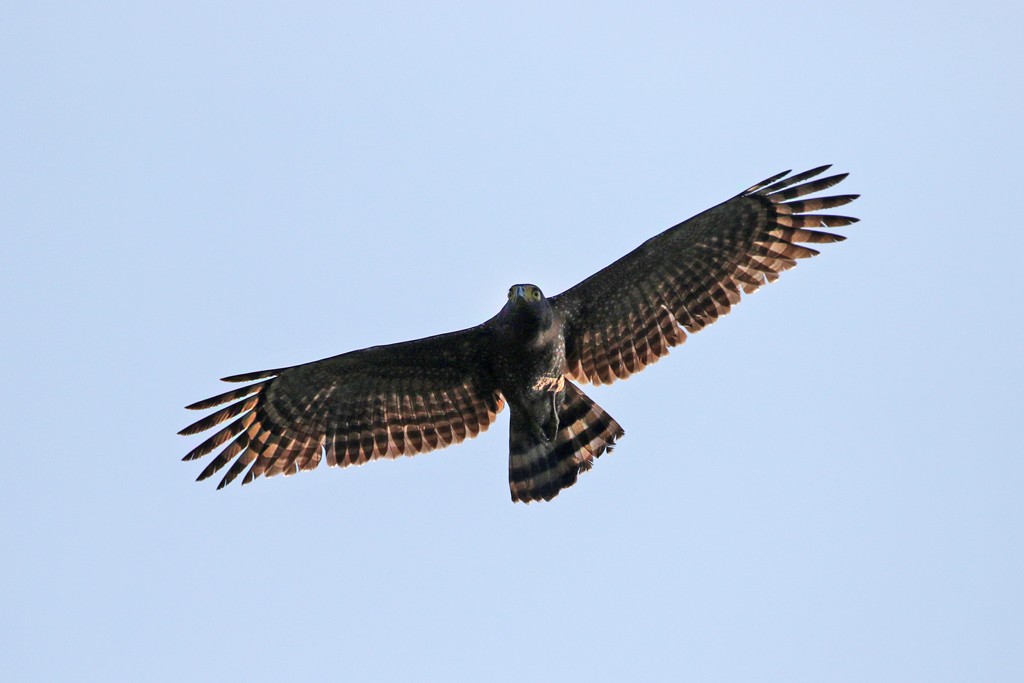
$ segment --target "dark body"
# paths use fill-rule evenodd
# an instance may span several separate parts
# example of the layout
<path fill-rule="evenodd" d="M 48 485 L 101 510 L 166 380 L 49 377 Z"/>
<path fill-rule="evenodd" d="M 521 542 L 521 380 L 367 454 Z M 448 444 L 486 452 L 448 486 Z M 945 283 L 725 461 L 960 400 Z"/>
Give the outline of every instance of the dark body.
<path fill-rule="evenodd" d="M 323 458 L 336 467 L 425 452 L 457 443 L 487 429 L 506 403 L 511 410 L 509 478 L 513 501 L 551 500 L 623 435 L 623 429 L 572 382 L 600 384 L 628 377 L 665 355 L 670 349 L 729 311 L 742 298 L 817 251 L 799 244 L 837 242 L 844 237 L 812 228 L 849 225 L 857 219 L 811 212 L 847 204 L 857 195 L 796 199 L 840 183 L 845 173 L 807 182 L 828 166 L 795 175 L 779 174 L 648 240 L 632 252 L 563 293 L 547 299 L 535 285 L 513 285 L 506 305 L 491 319 L 475 327 L 413 341 L 358 350 L 311 363 L 225 378 L 248 385 L 188 406 L 196 410 L 229 404 L 180 431 L 191 435 L 222 424 L 216 432 L 184 457 L 189 461 L 221 449 L 198 477 L 203 480 L 231 463 L 219 487 L 245 472 L 244 484 L 262 475 L 291 474 L 316 467 Z"/>
<path fill-rule="evenodd" d="M 537 428 L 541 434 L 553 439 L 558 423 L 557 413 L 563 401 L 563 392 L 557 387 L 565 371 L 565 346 L 560 324 L 556 324 L 554 314 L 548 302 L 534 285 L 514 285 L 510 291 L 509 301 L 498 315 L 486 324 L 493 332 L 492 356 L 494 360 L 496 381 L 499 389 L 514 413 L 522 412 L 521 421 Z M 528 292 L 538 292 L 540 299 L 530 300 Z"/>
<path fill-rule="evenodd" d="M 591 468 L 594 459 L 613 447 L 615 440 L 623 435 L 623 430 L 611 417 L 564 377 L 567 371 L 563 320 L 535 285 L 521 284 L 510 288 L 508 302 L 496 316 L 482 326 L 492 334 L 491 355 L 496 383 L 510 410 L 510 486 L 513 499 L 526 501 L 552 498 L 562 489 L 575 482 L 579 472 Z"/>

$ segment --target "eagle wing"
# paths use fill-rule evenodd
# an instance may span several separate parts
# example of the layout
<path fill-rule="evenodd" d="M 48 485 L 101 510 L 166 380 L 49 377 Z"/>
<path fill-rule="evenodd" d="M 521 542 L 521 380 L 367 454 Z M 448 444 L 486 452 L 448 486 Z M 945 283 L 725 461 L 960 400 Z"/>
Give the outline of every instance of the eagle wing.
<path fill-rule="evenodd" d="M 227 485 L 247 468 L 243 484 L 259 477 L 314 469 L 324 456 L 331 467 L 361 464 L 372 459 L 412 455 L 458 443 L 487 429 L 505 404 L 486 362 L 488 332 L 479 327 L 403 343 L 368 348 L 297 366 L 227 377 L 223 381 L 252 383 L 186 407 L 199 411 L 228 404 L 180 431 L 182 435 L 195 434 L 223 424 L 219 430 L 182 458 L 191 461 L 223 448 L 199 475 L 198 480 L 206 479 L 233 461 L 217 488 Z"/>
<path fill-rule="evenodd" d="M 691 334 L 714 322 L 740 300 L 740 291 L 750 294 L 767 282 L 774 282 L 781 272 L 795 266 L 798 259 L 814 256 L 820 252 L 797 243 L 824 243 L 842 241 L 844 236 L 812 229 L 838 227 L 857 222 L 856 218 L 813 213 L 847 204 L 859 195 L 844 195 L 798 199 L 840 183 L 848 174 L 834 175 L 810 181 L 831 166 L 824 166 L 791 176 L 789 171 L 773 176 L 726 201 L 655 236 L 630 253 L 550 301 L 562 323 L 566 346 L 567 376 L 577 381 L 601 384 L 627 377 L 659 359 Z"/>

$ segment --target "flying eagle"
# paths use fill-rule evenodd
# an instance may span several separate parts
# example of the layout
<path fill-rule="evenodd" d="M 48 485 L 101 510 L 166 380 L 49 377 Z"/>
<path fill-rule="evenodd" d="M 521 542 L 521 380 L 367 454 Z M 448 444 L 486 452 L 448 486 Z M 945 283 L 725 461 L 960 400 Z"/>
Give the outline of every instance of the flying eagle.
<path fill-rule="evenodd" d="M 248 384 L 186 407 L 197 411 L 228 404 L 180 431 L 186 436 L 224 425 L 183 458 L 192 461 L 221 449 L 198 476 L 202 481 L 230 464 L 218 489 L 245 473 L 243 485 L 257 478 L 314 469 L 324 458 L 330 466 L 358 465 L 374 459 L 413 455 L 453 445 L 487 430 L 507 403 L 511 411 L 509 477 L 513 501 L 549 500 L 568 487 L 625 433 L 618 423 L 573 382 L 599 385 L 628 377 L 667 354 L 668 350 L 728 312 L 734 304 L 797 263 L 820 252 L 796 243 L 831 243 L 846 238 L 816 229 L 852 225 L 856 218 L 814 213 L 850 203 L 858 194 L 799 199 L 838 184 L 847 173 L 816 179 L 829 165 L 796 174 L 780 173 L 644 242 L 635 250 L 559 295 L 547 297 L 536 284 L 513 284 L 503 307 L 494 317 L 475 327 L 418 340 L 367 348 L 300 365 L 226 377 L 224 381 Z"/>

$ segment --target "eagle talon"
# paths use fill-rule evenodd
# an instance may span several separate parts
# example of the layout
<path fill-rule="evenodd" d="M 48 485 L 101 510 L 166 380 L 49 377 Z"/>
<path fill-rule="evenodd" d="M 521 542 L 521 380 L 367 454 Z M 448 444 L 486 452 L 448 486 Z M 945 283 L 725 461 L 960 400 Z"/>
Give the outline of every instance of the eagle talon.
<path fill-rule="evenodd" d="M 556 377 L 542 377 L 538 379 L 533 388 L 538 391 L 547 391 L 557 393 L 564 390 L 565 382 L 565 378 L 563 374 Z"/>

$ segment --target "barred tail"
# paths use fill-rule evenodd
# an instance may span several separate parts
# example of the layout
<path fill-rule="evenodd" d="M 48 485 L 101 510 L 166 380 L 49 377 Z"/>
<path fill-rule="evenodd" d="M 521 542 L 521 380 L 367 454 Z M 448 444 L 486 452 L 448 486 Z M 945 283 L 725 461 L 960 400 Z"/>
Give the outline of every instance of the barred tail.
<path fill-rule="evenodd" d="M 595 458 L 612 449 L 616 440 L 625 433 L 613 418 L 569 381 L 565 381 L 558 430 L 553 440 L 549 440 L 540 429 L 529 423 L 527 418 L 513 410 L 511 415 L 509 476 L 512 501 L 552 500 L 561 490 L 574 484 L 580 472 L 591 469 Z"/>

